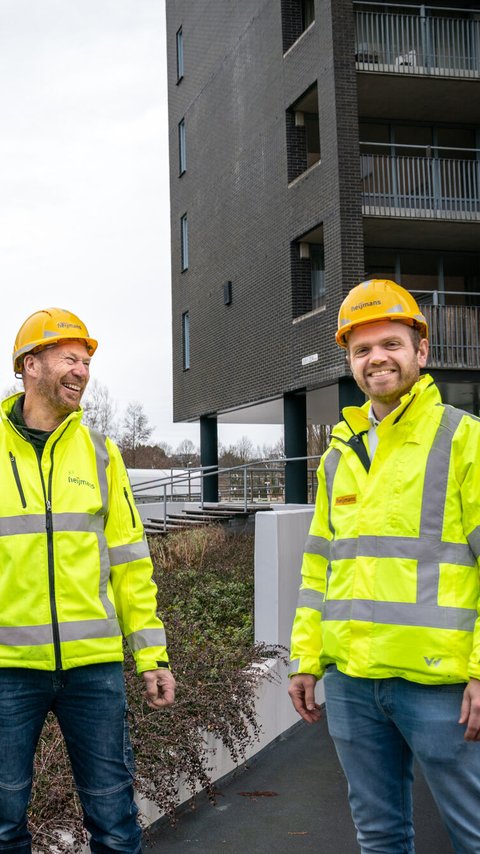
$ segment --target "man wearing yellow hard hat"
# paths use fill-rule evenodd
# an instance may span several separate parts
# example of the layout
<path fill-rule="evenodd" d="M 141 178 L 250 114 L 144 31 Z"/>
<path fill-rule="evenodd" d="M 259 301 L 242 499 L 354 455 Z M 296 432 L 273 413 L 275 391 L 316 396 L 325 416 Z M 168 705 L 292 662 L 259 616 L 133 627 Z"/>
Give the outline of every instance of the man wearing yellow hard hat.
<path fill-rule="evenodd" d="M 315 682 L 323 676 L 328 726 L 348 781 L 350 805 L 362 854 L 413 854 L 412 787 L 414 759 L 420 764 L 457 854 L 477 854 L 480 850 L 480 631 L 479 607 L 480 503 L 480 421 L 469 414 L 442 403 L 438 389 L 429 374 L 419 375 L 428 360 L 428 333 L 426 320 L 410 293 L 393 281 L 369 280 L 352 289 L 340 307 L 336 340 L 345 350 L 355 380 L 369 400 L 361 407 L 345 407 L 342 421 L 333 429 L 330 445 L 319 464 L 316 506 L 302 565 L 302 581 L 292 633 L 290 695 L 297 712 L 310 724 L 321 716 L 314 694 Z"/>
<path fill-rule="evenodd" d="M 156 613 L 156 597 L 148 548 L 120 452 L 110 439 L 82 424 L 80 402 L 89 378 L 90 360 L 98 345 L 80 319 L 67 310 L 52 308 L 34 312 L 20 328 L 13 349 L 13 371 L 23 379 L 25 393 L 11 396 L 0 405 L 0 752 L 0 851 L 31 854 L 31 840 L 25 818 L 31 789 L 34 752 L 47 712 L 55 712 L 65 739 L 83 811 L 85 827 L 91 835 L 91 852 L 137 854 L 141 851 L 141 835 L 133 793 L 133 758 L 128 732 L 122 662 L 122 635 L 134 656 L 149 705 L 160 709 L 174 701 L 175 681 L 169 669 L 164 628 Z"/>

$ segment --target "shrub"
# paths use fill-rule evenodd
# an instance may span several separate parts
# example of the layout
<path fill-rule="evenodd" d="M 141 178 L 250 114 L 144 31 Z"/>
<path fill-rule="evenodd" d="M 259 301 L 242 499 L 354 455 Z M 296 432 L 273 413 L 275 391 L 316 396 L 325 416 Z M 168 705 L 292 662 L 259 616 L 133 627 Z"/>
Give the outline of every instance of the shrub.
<path fill-rule="evenodd" d="M 255 693 L 262 675 L 260 668 L 247 666 L 260 662 L 273 651 L 253 642 L 253 535 L 229 535 L 223 528 L 213 526 L 153 539 L 150 544 L 158 593 L 159 610 L 166 627 L 170 660 L 177 682 L 177 697 L 174 707 L 159 712 L 151 709 L 144 703 L 142 681 L 136 676 L 131 656 L 126 653 L 125 672 L 131 724 L 131 736 L 137 763 L 136 789 L 152 801 L 174 821 L 179 796 L 178 787 L 180 774 L 192 793 L 200 786 L 214 801 L 214 789 L 210 774 L 210 757 L 204 737 L 205 730 L 220 738 L 235 762 L 241 761 L 248 746 L 259 736 L 259 725 L 255 716 Z M 36 776 L 30 811 L 34 848 L 46 853 L 53 842 L 60 853 L 76 851 L 84 841 L 80 806 L 74 789 L 65 749 L 56 720 L 50 715 L 43 730 L 35 760 Z M 71 834 L 67 842 L 62 834 Z"/>

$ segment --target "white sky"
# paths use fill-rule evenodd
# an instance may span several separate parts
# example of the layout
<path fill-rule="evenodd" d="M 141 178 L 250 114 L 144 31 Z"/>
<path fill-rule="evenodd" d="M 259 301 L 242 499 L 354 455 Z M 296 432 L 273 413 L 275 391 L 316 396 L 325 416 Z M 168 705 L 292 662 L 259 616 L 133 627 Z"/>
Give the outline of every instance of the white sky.
<path fill-rule="evenodd" d="M 132 399 L 141 402 L 155 430 L 152 439 L 176 445 L 185 437 L 199 443 L 199 425 L 173 424 L 171 399 L 170 246 L 168 167 L 168 134 L 164 0 L 0 0 L 0 299 L 0 388 L 2 392 L 13 383 L 11 352 L 17 329 L 29 314 L 40 308 L 57 305 L 77 313 L 100 343 L 92 364 L 92 376 L 107 386 L 121 413 Z M 274 443 L 281 434 L 280 427 L 219 425 L 219 440 L 226 445 L 247 434 L 254 443 Z"/>

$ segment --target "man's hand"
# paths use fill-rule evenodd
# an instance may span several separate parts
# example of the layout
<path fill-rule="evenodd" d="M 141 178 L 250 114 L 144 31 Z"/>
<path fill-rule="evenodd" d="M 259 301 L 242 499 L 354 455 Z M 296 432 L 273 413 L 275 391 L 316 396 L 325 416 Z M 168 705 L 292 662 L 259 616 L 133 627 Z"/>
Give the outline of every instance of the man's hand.
<path fill-rule="evenodd" d="M 321 712 L 320 707 L 315 701 L 315 691 L 316 677 L 310 674 L 298 674 L 291 677 L 288 692 L 294 706 L 299 715 L 308 723 L 313 723 L 318 722 L 321 717 Z"/>
<path fill-rule="evenodd" d="M 472 678 L 468 683 L 464 691 L 459 724 L 466 724 L 466 728 L 464 736 L 465 740 L 470 741 L 480 741 L 480 680 Z"/>
<path fill-rule="evenodd" d="M 160 709 L 173 704 L 175 695 L 175 680 L 170 670 L 166 668 L 159 668 L 155 670 L 142 672 L 146 685 L 146 689 L 144 693 L 148 707 Z"/>

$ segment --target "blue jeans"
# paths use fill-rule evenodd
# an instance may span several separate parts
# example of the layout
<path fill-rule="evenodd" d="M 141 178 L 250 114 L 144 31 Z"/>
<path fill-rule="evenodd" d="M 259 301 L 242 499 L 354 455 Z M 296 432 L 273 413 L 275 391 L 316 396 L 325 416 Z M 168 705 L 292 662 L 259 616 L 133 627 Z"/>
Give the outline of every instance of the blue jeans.
<path fill-rule="evenodd" d="M 122 663 L 116 662 L 79 667 L 62 672 L 52 672 L 19 668 L 0 668 L 0 852 L 11 854 L 31 854 L 31 837 L 27 827 L 26 813 L 31 791 L 34 753 L 47 713 L 53 711 L 59 722 L 66 744 L 84 814 L 84 823 L 91 836 L 91 851 L 97 854 L 112 852 L 136 854 L 141 851 L 141 831 L 136 819 L 138 811 L 133 798 L 134 761 L 128 731 L 127 714 Z"/>
<path fill-rule="evenodd" d="M 480 850 L 480 742 L 464 742 L 465 727 L 457 724 L 465 684 L 437 685 L 422 685 L 399 678 L 381 679 L 350 678 L 331 665 L 324 676 L 328 727 L 348 782 L 350 806 L 362 854 L 414 854 L 412 805 L 413 758 L 418 761 L 435 800 L 452 842 L 455 854 L 478 854 Z"/>

